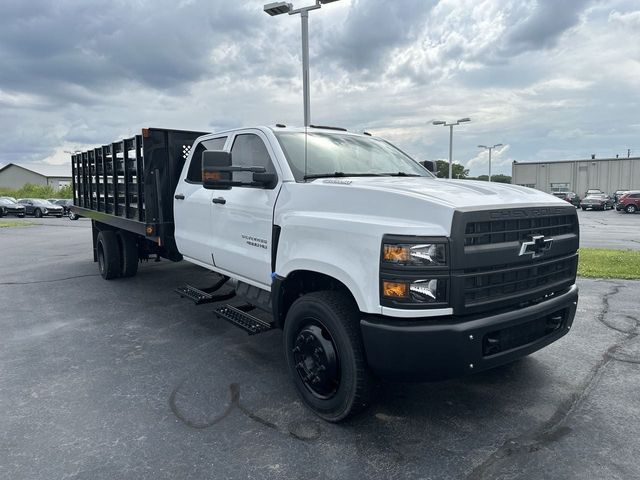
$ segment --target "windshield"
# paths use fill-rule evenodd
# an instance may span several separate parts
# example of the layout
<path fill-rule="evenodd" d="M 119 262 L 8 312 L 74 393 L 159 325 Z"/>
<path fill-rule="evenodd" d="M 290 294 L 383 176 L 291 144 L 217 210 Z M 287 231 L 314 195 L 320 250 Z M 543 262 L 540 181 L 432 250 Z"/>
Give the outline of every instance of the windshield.
<path fill-rule="evenodd" d="M 314 132 L 306 134 L 307 165 L 305 170 L 305 132 L 279 132 L 275 134 L 281 145 L 296 181 L 326 176 L 383 176 L 387 175 L 433 177 L 426 169 L 408 156 L 384 140 L 350 135 Z"/>
<path fill-rule="evenodd" d="M 11 205 L 15 202 L 11 202 L 10 200 L 2 198 L 0 198 L 0 204 L 7 205 Z"/>

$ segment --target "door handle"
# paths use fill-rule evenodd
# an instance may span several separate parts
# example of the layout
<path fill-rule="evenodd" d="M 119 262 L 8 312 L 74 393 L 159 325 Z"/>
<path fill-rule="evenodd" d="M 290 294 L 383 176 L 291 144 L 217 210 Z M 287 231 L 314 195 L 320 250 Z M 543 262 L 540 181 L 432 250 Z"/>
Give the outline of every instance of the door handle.
<path fill-rule="evenodd" d="M 213 198 L 212 202 L 218 204 L 226 204 L 226 200 L 223 197 Z"/>
<path fill-rule="evenodd" d="M 174 197 L 175 199 L 180 200 L 184 200 L 185 198 L 186 197 L 182 194 L 175 194 Z"/>

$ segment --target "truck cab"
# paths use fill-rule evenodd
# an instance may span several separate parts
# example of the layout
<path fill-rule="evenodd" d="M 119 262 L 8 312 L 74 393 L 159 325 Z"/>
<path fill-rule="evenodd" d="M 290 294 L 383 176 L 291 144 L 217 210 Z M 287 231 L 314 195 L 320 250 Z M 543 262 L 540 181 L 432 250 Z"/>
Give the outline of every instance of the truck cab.
<path fill-rule="evenodd" d="M 186 260 L 235 279 L 245 294 L 268 299 L 259 306 L 270 311 L 275 326 L 284 329 L 285 352 L 294 383 L 306 404 L 326 420 L 339 421 L 366 405 L 373 377 L 407 380 L 432 380 L 464 375 L 503 364 L 544 347 L 570 331 L 579 295 L 575 283 L 579 231 L 575 208 L 552 195 L 518 186 L 483 182 L 438 179 L 403 152 L 383 139 L 326 128 L 259 127 L 235 130 L 202 136 L 196 140 L 178 181 L 174 197 L 176 245 Z M 208 165 L 204 151 L 221 152 L 226 162 Z M 257 172 L 272 174 L 268 185 L 255 180 Z"/>

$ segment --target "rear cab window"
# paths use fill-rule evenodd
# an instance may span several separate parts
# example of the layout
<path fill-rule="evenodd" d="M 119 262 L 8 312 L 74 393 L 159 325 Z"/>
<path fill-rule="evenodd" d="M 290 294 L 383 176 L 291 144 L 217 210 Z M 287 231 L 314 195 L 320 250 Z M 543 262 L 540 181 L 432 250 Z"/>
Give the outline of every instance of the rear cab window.
<path fill-rule="evenodd" d="M 189 183 L 202 183 L 202 153 L 207 150 L 223 150 L 227 139 L 227 135 L 222 137 L 219 137 L 202 141 L 197 144 L 193 152 L 185 180 Z"/>

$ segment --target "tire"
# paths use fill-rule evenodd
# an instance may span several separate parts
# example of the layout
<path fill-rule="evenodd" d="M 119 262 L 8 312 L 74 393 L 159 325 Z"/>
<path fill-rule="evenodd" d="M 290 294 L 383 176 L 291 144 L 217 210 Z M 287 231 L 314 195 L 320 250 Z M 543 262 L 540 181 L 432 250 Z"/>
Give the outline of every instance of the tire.
<path fill-rule="evenodd" d="M 137 240 L 135 236 L 123 231 L 118 231 L 116 235 L 118 242 L 120 257 L 120 269 L 122 277 L 132 277 L 136 275 L 138 269 L 139 259 Z"/>
<path fill-rule="evenodd" d="M 69 215 L 69 219 L 72 220 L 77 220 L 78 218 L 78 217 L 74 212 L 70 212 Z"/>
<path fill-rule="evenodd" d="M 62 218 L 62 215 L 56 215 L 57 218 Z"/>
<path fill-rule="evenodd" d="M 630 204 L 625 207 L 626 214 L 627 213 L 633 214 L 637 211 L 637 207 L 635 205 L 631 204 Z"/>
<path fill-rule="evenodd" d="M 0 218 L 4 217 L 5 214 L 4 209 L 0 209 Z"/>
<path fill-rule="evenodd" d="M 44 215 L 42 215 L 42 211 L 39 209 L 35 209 L 33 214 L 35 218 L 40 218 Z"/>
<path fill-rule="evenodd" d="M 119 277 L 121 273 L 120 268 L 121 262 L 117 239 L 115 233 L 109 230 L 103 230 L 98 234 L 96 247 L 100 274 L 106 280 L 114 279 Z"/>
<path fill-rule="evenodd" d="M 586 207 L 583 206 L 581 207 L 583 211 L 586 211 Z"/>
<path fill-rule="evenodd" d="M 301 398 L 307 407 L 324 420 L 331 422 L 339 422 L 364 410 L 368 406 L 373 382 L 373 378 L 366 363 L 364 348 L 360 332 L 358 308 L 346 294 L 334 291 L 321 291 L 307 294 L 296 300 L 291 307 L 286 318 L 283 337 L 285 354 L 289 372 Z"/>

